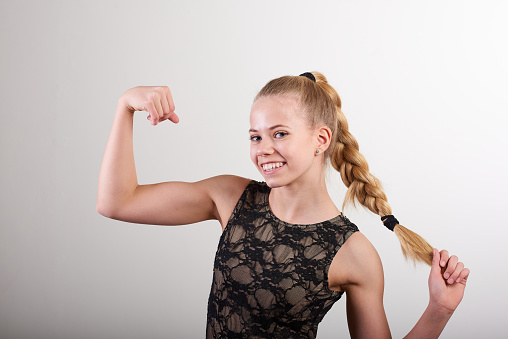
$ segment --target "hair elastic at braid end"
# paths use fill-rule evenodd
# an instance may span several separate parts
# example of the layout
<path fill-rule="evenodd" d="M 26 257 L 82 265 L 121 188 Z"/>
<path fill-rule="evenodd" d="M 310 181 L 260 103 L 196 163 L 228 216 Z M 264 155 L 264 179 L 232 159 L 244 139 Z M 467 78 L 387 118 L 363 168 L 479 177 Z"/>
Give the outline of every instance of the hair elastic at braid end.
<path fill-rule="evenodd" d="M 398 220 L 392 215 L 388 215 L 381 217 L 381 219 L 385 227 L 387 227 L 389 230 L 394 231 L 394 229 L 395 225 L 399 224 Z"/>

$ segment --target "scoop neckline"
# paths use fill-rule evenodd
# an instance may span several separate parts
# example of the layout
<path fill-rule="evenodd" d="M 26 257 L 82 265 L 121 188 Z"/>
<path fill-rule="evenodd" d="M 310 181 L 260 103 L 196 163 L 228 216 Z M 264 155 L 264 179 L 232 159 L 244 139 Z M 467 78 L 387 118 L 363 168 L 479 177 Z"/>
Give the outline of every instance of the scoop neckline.
<path fill-rule="evenodd" d="M 271 189 L 265 182 L 264 184 L 268 187 L 268 191 L 263 197 L 263 201 L 266 207 L 266 209 L 269 215 L 274 219 L 280 223 L 281 223 L 287 226 L 298 227 L 310 227 L 314 226 L 315 227 L 323 224 L 328 222 L 332 223 L 340 219 L 344 220 L 344 216 L 342 212 L 338 215 L 330 219 L 315 223 L 307 224 L 296 224 L 287 222 L 277 217 L 272 211 L 269 204 L 269 195 L 271 191 Z"/>

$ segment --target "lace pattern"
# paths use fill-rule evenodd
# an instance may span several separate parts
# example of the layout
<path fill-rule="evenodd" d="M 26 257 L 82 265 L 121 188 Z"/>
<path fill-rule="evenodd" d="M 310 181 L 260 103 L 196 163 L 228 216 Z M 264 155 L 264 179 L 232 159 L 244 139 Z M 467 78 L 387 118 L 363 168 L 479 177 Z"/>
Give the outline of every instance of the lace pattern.
<path fill-rule="evenodd" d="M 342 296 L 342 292 L 337 292 L 329 289 L 327 276 L 329 267 L 336 253 L 347 239 L 359 229 L 342 215 L 317 224 L 301 225 L 287 223 L 277 218 L 270 210 L 268 203 L 270 188 L 264 183 L 251 181 L 240 198 L 220 239 L 215 259 L 212 284 L 209 298 L 206 337 L 213 338 L 316 338 L 318 324 L 331 307 Z"/>

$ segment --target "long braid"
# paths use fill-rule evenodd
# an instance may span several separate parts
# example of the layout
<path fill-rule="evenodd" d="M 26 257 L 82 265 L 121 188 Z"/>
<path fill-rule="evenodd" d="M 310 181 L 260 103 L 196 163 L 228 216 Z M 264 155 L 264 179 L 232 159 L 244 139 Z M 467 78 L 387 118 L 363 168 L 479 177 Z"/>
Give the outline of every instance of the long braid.
<path fill-rule="evenodd" d="M 369 172 L 369 167 L 365 158 L 359 151 L 359 145 L 353 135 L 349 132 L 347 120 L 341 109 L 341 101 L 336 91 L 327 83 L 326 78 L 320 74 L 316 78 L 318 85 L 323 88 L 334 101 L 336 107 L 337 117 L 337 125 L 336 140 L 330 155 L 330 163 L 340 173 L 342 180 L 348 189 L 344 200 L 343 207 L 348 203 L 354 203 L 357 201 L 374 213 L 382 217 L 387 216 L 392 214 L 391 208 L 388 203 L 386 195 L 379 180 Z M 432 257 L 433 247 L 425 241 L 422 237 L 401 225 L 397 223 L 393 230 L 399 239 L 404 257 L 411 260 L 424 262 L 430 266 L 432 262 Z"/>

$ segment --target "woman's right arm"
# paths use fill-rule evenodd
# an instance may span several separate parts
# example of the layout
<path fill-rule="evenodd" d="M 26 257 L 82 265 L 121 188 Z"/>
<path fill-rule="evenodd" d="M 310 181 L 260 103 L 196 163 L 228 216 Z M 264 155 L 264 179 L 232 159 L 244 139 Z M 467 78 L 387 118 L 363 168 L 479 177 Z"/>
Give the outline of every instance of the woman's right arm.
<path fill-rule="evenodd" d="M 210 219 L 218 219 L 224 228 L 237 201 L 248 183 L 248 179 L 232 176 L 220 176 L 207 179 L 195 183 L 173 182 L 167 182 L 148 185 L 138 185 L 133 150 L 133 114 L 137 111 L 147 111 L 152 125 L 156 125 L 166 119 L 176 123 L 180 120 L 174 112 L 175 108 L 169 88 L 164 86 L 156 87 L 140 86 L 128 90 L 119 99 L 112 127 L 104 155 L 99 177 L 97 208 L 98 212 L 106 217 L 129 222 L 162 225 L 183 225 Z"/>

